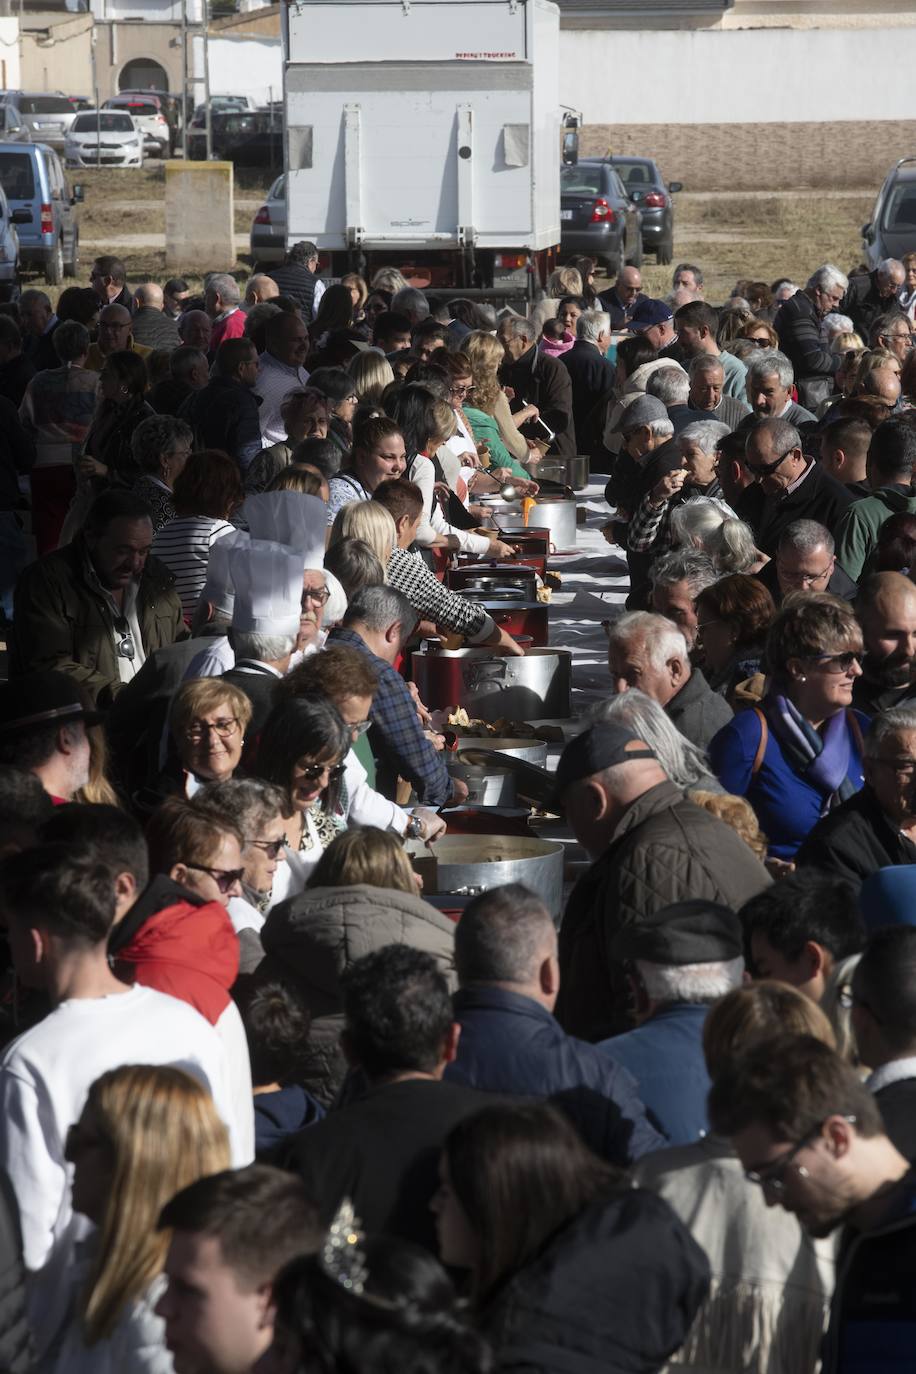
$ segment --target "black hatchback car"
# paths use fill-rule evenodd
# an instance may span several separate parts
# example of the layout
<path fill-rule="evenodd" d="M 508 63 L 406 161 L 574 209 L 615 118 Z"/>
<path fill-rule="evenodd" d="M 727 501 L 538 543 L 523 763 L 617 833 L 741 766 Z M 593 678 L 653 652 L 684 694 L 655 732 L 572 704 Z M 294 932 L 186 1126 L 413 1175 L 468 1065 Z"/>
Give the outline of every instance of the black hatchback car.
<path fill-rule="evenodd" d="M 682 183 L 677 181 L 666 184 L 656 163 L 646 158 L 615 156 L 610 161 L 622 180 L 628 194 L 640 208 L 642 215 L 642 251 L 655 253 L 657 264 L 670 264 L 673 256 L 674 216 L 672 195 L 682 189 Z"/>
<path fill-rule="evenodd" d="M 561 253 L 564 258 L 575 255 L 587 255 L 604 264 L 611 274 L 616 274 L 624 264 L 640 266 L 642 261 L 641 215 L 634 202 L 628 195 L 616 170 L 608 159 L 581 159 L 574 165 L 563 165 L 560 176 L 561 202 Z"/>
<path fill-rule="evenodd" d="M 862 229 L 864 253 L 870 269 L 875 269 L 881 261 L 887 258 L 901 259 L 907 252 L 916 251 L 916 157 L 907 157 L 899 160 L 889 172 L 879 192 L 871 219 Z"/>

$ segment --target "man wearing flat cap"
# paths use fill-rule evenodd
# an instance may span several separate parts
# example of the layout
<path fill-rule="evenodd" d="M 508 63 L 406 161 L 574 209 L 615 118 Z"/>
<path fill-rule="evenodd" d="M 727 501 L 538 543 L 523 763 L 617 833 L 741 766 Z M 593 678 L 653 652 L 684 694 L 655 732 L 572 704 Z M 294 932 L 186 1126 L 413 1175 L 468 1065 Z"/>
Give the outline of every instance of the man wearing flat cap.
<path fill-rule="evenodd" d="M 89 780 L 90 750 L 86 727 L 102 722 L 103 716 L 87 707 L 79 687 L 67 674 L 50 669 L 25 674 L 0 686 L 0 764 L 35 774 L 56 806 L 69 802 Z"/>
<path fill-rule="evenodd" d="M 698 899 L 735 910 L 772 881 L 761 863 L 731 827 L 694 804 L 670 781 L 652 750 L 630 728 L 615 722 L 595 723 L 566 746 L 556 771 L 555 798 L 593 862 L 570 895 L 560 932 L 559 950 L 561 981 L 556 1016 L 568 1033 L 596 1041 L 632 1028 L 624 964 L 613 946 L 617 935 L 672 904 Z"/>
<path fill-rule="evenodd" d="M 622 929 L 612 942 L 611 954 L 626 968 L 636 1029 L 604 1041 L 599 1048 L 634 1075 L 648 1113 L 672 1145 L 691 1144 L 709 1131 L 705 1103 L 710 1085 L 702 1045 L 703 1026 L 711 1003 L 741 984 L 744 971 L 742 928 L 738 916 L 726 906 L 700 898 L 665 906 Z"/>

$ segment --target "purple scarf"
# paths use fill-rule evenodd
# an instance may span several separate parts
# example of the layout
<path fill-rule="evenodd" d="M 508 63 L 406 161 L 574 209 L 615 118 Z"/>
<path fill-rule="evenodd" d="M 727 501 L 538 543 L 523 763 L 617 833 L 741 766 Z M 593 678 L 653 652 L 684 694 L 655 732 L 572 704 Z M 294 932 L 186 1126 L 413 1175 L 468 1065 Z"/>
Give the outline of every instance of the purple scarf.
<path fill-rule="evenodd" d="M 827 721 L 821 733 L 805 720 L 787 697 L 777 691 L 768 695 L 765 705 L 767 718 L 784 756 L 794 771 L 824 797 L 822 815 L 854 794 L 859 789 L 848 776 L 852 752 L 852 748 L 846 710 L 839 710 Z"/>

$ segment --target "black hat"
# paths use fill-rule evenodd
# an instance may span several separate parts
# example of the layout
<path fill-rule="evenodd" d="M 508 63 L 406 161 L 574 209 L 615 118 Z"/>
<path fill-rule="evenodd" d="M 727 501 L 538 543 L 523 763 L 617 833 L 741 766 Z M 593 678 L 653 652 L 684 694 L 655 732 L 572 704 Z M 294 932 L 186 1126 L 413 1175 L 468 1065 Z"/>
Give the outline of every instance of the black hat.
<path fill-rule="evenodd" d="M 718 962 L 736 959 L 743 954 L 742 924 L 736 913 L 724 905 L 701 899 L 691 899 L 668 905 L 627 925 L 611 943 L 612 958 L 619 961 L 642 960 L 652 963 L 671 966 Z"/>
<path fill-rule="evenodd" d="M 0 733 L 6 734 L 11 731 L 56 724 L 64 725 L 74 720 L 82 719 L 86 725 L 99 724 L 104 718 L 102 714 L 85 706 L 76 683 L 65 673 L 52 670 L 43 670 L 22 675 L 0 686 Z"/>
<path fill-rule="evenodd" d="M 616 722 L 602 722 L 594 724 L 568 743 L 561 756 L 555 776 L 554 799 L 559 802 L 567 789 L 575 783 L 614 765 L 637 759 L 656 759 L 656 755 L 629 726 Z M 635 749 L 630 747 L 635 743 L 641 746 Z"/>

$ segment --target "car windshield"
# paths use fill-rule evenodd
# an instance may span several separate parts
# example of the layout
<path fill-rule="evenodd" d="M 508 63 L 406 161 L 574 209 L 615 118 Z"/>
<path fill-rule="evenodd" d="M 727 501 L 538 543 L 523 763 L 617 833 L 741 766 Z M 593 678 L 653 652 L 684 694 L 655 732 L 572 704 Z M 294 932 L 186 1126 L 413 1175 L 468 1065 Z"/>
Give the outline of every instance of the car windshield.
<path fill-rule="evenodd" d="M 28 97 L 24 95 L 20 101 L 20 109 L 25 114 L 73 114 L 73 106 L 65 97 L 46 96 L 40 95 Z"/>
<path fill-rule="evenodd" d="M 125 133 L 132 132 L 134 127 L 129 115 L 104 111 L 98 114 L 94 113 L 85 113 L 78 115 L 71 127 L 71 133 L 95 133 L 97 129 L 104 133 Z"/>
<path fill-rule="evenodd" d="M 628 189 L 653 184 L 655 180 L 650 164 L 644 163 L 630 163 L 624 164 L 614 162 L 614 169 Z"/>
<path fill-rule="evenodd" d="M 34 197 L 35 188 L 32 159 L 30 153 L 24 153 L 0 151 L 0 184 L 10 200 L 27 200 Z"/>
<path fill-rule="evenodd" d="M 580 164 L 576 166 L 564 166 L 561 170 L 561 194 L 576 195 L 598 195 L 602 188 L 602 168 L 598 166 L 591 166 Z"/>
<path fill-rule="evenodd" d="M 895 187 L 892 195 L 889 200 L 884 220 L 884 227 L 890 230 L 912 230 L 916 225 L 916 181 L 909 181 Z"/>
<path fill-rule="evenodd" d="M 215 124 L 220 133 L 235 135 L 243 133 L 251 133 L 260 132 L 270 127 L 270 119 L 267 115 L 251 113 L 221 114 Z"/>

